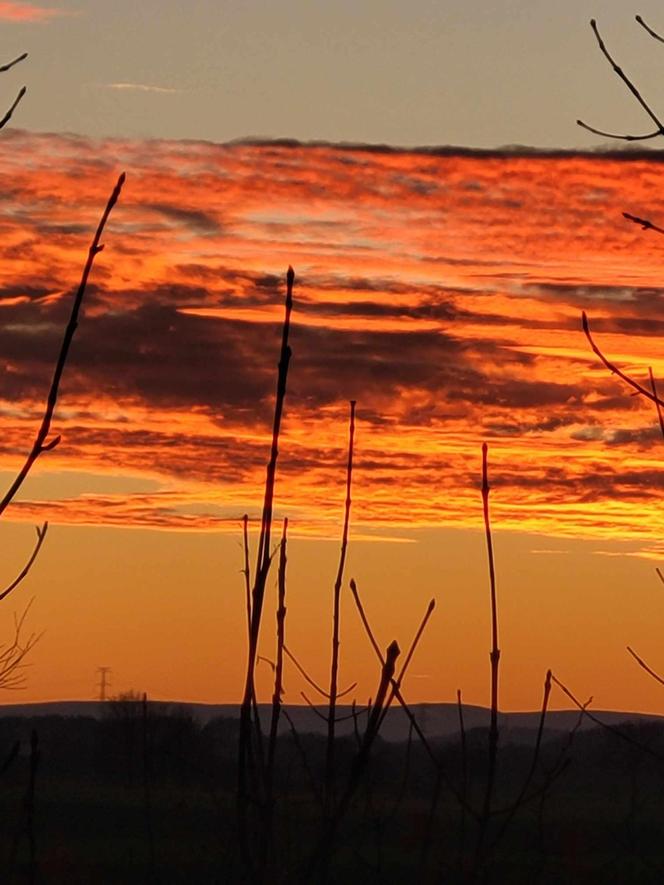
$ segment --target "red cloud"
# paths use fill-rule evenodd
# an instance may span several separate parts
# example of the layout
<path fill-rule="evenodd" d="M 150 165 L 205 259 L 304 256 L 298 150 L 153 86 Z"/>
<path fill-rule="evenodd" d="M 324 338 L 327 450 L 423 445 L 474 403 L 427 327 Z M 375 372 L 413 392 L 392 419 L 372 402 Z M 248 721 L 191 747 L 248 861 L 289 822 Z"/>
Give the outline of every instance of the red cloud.
<path fill-rule="evenodd" d="M 12 0 L 6 0 L 6 2 L 0 2 L 0 20 L 18 22 L 45 22 L 56 16 L 64 14 L 64 10 L 37 6 L 28 3 L 20 2 L 12 2 Z"/>

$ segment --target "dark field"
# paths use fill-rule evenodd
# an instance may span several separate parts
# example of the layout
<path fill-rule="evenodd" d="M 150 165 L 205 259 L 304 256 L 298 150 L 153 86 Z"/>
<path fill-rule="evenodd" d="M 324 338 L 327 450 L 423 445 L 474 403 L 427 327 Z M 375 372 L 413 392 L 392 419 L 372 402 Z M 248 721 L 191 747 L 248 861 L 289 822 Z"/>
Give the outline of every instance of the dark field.
<path fill-rule="evenodd" d="M 410 743 L 377 742 L 368 772 L 339 831 L 328 877 L 308 879 L 333 883 L 489 882 L 522 883 L 654 883 L 664 881 L 664 727 L 654 724 L 622 725 L 619 735 L 601 728 L 547 737 L 518 810 L 513 810 L 533 763 L 533 740 L 500 745 L 497 790 L 480 868 L 477 863 L 477 825 L 451 792 L 463 793 L 463 766 L 466 770 L 466 798 L 476 807 L 480 804 L 486 773 L 487 731 L 481 728 L 467 732 L 465 756 L 458 740 L 433 743 L 450 784 L 441 783 L 437 803 L 432 802 L 437 786 L 436 770 L 415 736 Z M 241 883 L 235 831 L 237 720 L 218 719 L 201 726 L 182 707 L 143 716 L 141 703 L 110 702 L 102 719 L 53 717 L 1 719 L 0 744 L 4 755 L 18 737 L 22 748 L 3 775 L 0 805 L 5 823 L 0 841 L 3 883 Z M 305 863 L 320 833 L 322 814 L 318 799 L 326 743 L 320 735 L 281 736 L 275 789 L 273 881 L 306 882 Z M 357 747 L 353 737 L 339 739 L 339 771 L 350 771 Z M 30 734 L 37 730 L 39 756 L 33 791 L 30 787 Z"/>

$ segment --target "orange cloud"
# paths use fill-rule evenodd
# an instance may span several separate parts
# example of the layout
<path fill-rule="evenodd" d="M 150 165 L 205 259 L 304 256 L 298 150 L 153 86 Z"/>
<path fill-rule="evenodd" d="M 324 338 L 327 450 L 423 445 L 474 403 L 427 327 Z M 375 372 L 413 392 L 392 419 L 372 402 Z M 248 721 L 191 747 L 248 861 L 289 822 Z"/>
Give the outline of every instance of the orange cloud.
<path fill-rule="evenodd" d="M 0 20 L 16 22 L 36 22 L 36 23 L 48 21 L 52 18 L 64 14 L 64 10 L 50 7 L 35 6 L 31 4 L 23 2 L 12 2 L 8 0 L 8 2 L 0 2 Z"/>
<path fill-rule="evenodd" d="M 598 338 L 609 354 L 637 376 L 664 375 L 659 240 L 623 220 L 621 212 L 664 218 L 664 201 L 657 187 L 658 160 L 648 155 L 559 155 L 397 151 L 291 143 L 138 142 L 13 132 L 6 134 L 0 159 L 0 302 L 5 322 L 0 332 L 0 411 L 3 417 L 0 466 L 8 470 L 34 428 L 73 286 L 101 207 L 119 167 L 128 169 L 128 183 L 105 237 L 65 380 L 57 422 L 65 441 L 49 458 L 49 469 L 118 470 L 159 480 L 159 493 L 84 495 L 55 504 L 39 495 L 16 506 L 14 516 L 70 522 L 213 528 L 256 511 L 269 439 L 285 267 L 293 263 L 297 274 L 291 366 L 278 493 L 280 511 L 291 516 L 294 533 L 335 534 L 342 491 L 347 401 L 359 400 L 355 519 L 359 529 L 398 534 L 402 526 L 477 525 L 479 445 L 490 441 L 496 525 L 556 535 L 635 539 L 649 549 L 664 530 L 660 506 L 662 483 L 654 457 L 660 443 L 654 411 L 611 378 L 590 352 L 580 329 L 580 310 L 589 309 Z"/>

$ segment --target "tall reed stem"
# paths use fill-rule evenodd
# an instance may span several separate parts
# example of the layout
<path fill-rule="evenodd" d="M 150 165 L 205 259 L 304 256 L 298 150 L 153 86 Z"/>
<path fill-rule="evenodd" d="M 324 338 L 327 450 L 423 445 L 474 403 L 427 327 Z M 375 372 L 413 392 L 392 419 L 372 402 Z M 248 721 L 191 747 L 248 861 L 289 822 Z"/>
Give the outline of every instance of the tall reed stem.
<path fill-rule="evenodd" d="M 327 735 L 325 777 L 325 809 L 328 816 L 332 813 L 335 799 L 335 739 L 336 709 L 338 690 L 338 682 L 340 631 L 340 596 L 347 551 L 351 502 L 351 493 L 356 401 L 350 401 L 349 437 L 344 518 L 339 563 L 333 593 L 333 627 Z"/>
<path fill-rule="evenodd" d="M 491 676 L 491 704 L 487 779 L 482 812 L 480 818 L 478 841 L 478 861 L 481 856 L 491 811 L 491 805 L 495 781 L 498 740 L 498 706 L 500 650 L 498 644 L 498 624 L 495 567 L 489 509 L 488 456 L 488 446 L 485 442 L 482 447 L 482 496 L 484 521 L 487 549 L 490 585 L 491 619 L 491 650 L 490 654 Z"/>
<path fill-rule="evenodd" d="M 265 589 L 271 561 L 270 544 L 276 470 L 279 448 L 279 439 L 291 352 L 288 342 L 293 299 L 294 270 L 289 266 L 286 278 L 287 287 L 276 393 L 271 449 L 267 469 L 256 569 L 251 601 L 251 613 L 245 686 L 241 705 L 238 756 L 238 771 L 237 804 L 239 845 L 245 872 L 250 879 L 253 864 L 248 825 L 248 797 L 249 764 L 256 757 L 251 751 L 252 705 L 255 709 L 255 670 Z M 264 788 L 265 769 L 253 773 L 255 782 Z M 255 727 L 260 726 L 257 711 Z"/>

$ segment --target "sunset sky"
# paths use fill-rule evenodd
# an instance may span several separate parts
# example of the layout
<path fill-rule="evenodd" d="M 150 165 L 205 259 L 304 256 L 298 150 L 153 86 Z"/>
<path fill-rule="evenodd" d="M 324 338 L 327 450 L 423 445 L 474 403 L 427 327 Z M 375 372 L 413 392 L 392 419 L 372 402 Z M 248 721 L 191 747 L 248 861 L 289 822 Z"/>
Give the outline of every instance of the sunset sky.
<path fill-rule="evenodd" d="M 34 596 L 29 628 L 46 632 L 32 655 L 26 690 L 3 701 L 92 697 L 97 665 L 111 666 L 113 691 L 144 690 L 156 698 L 227 702 L 239 699 L 244 661 L 241 515 L 257 518 L 269 445 L 286 267 L 296 271 L 291 364 L 276 495 L 277 518 L 290 517 L 287 642 L 319 680 L 325 680 L 331 602 L 343 509 L 349 399 L 359 403 L 348 577 L 355 576 L 379 639 L 407 645 L 431 596 L 439 603 L 405 689 L 410 700 L 453 700 L 458 687 L 472 704 L 488 698 L 489 604 L 480 492 L 481 443 L 488 442 L 501 623 L 503 708 L 536 708 L 546 667 L 596 707 L 664 711 L 662 691 L 625 653 L 629 643 L 656 669 L 663 669 L 664 588 L 654 571 L 664 560 L 662 442 L 655 410 L 609 375 L 591 352 L 580 328 L 583 308 L 606 355 L 644 384 L 650 367 L 664 385 L 662 238 L 622 219 L 622 211 L 664 223 L 660 153 L 611 153 L 573 124 L 577 116 L 618 132 L 648 128 L 599 54 L 587 23 L 593 4 L 510 3 L 499 10 L 466 3 L 279 4 L 161 3 L 120 3 L 0 4 L 5 61 L 27 49 L 30 58 L 3 76 L 7 106 L 23 82 L 29 91 L 0 140 L 0 363 L 0 474 L 8 485 L 38 426 L 55 357 L 92 231 L 120 170 L 128 181 L 104 236 L 53 423 L 64 442 L 40 460 L 18 499 L 5 514 L 3 571 L 9 583 L 30 553 L 36 523 L 49 519 L 50 535 L 28 581 L 2 607 L 0 627 L 9 636 L 13 614 Z M 605 3 L 606 36 L 646 85 L 658 82 L 664 55 L 618 3 Z M 358 681 L 358 701 L 375 692 L 377 669 L 348 598 L 343 607 L 343 680 Z M 300 703 L 301 679 L 288 670 L 286 701 Z M 272 608 L 260 654 L 273 654 Z M 655 2 L 635 10 L 662 29 Z M 262 697 L 270 696 L 269 669 L 258 670 Z"/>

